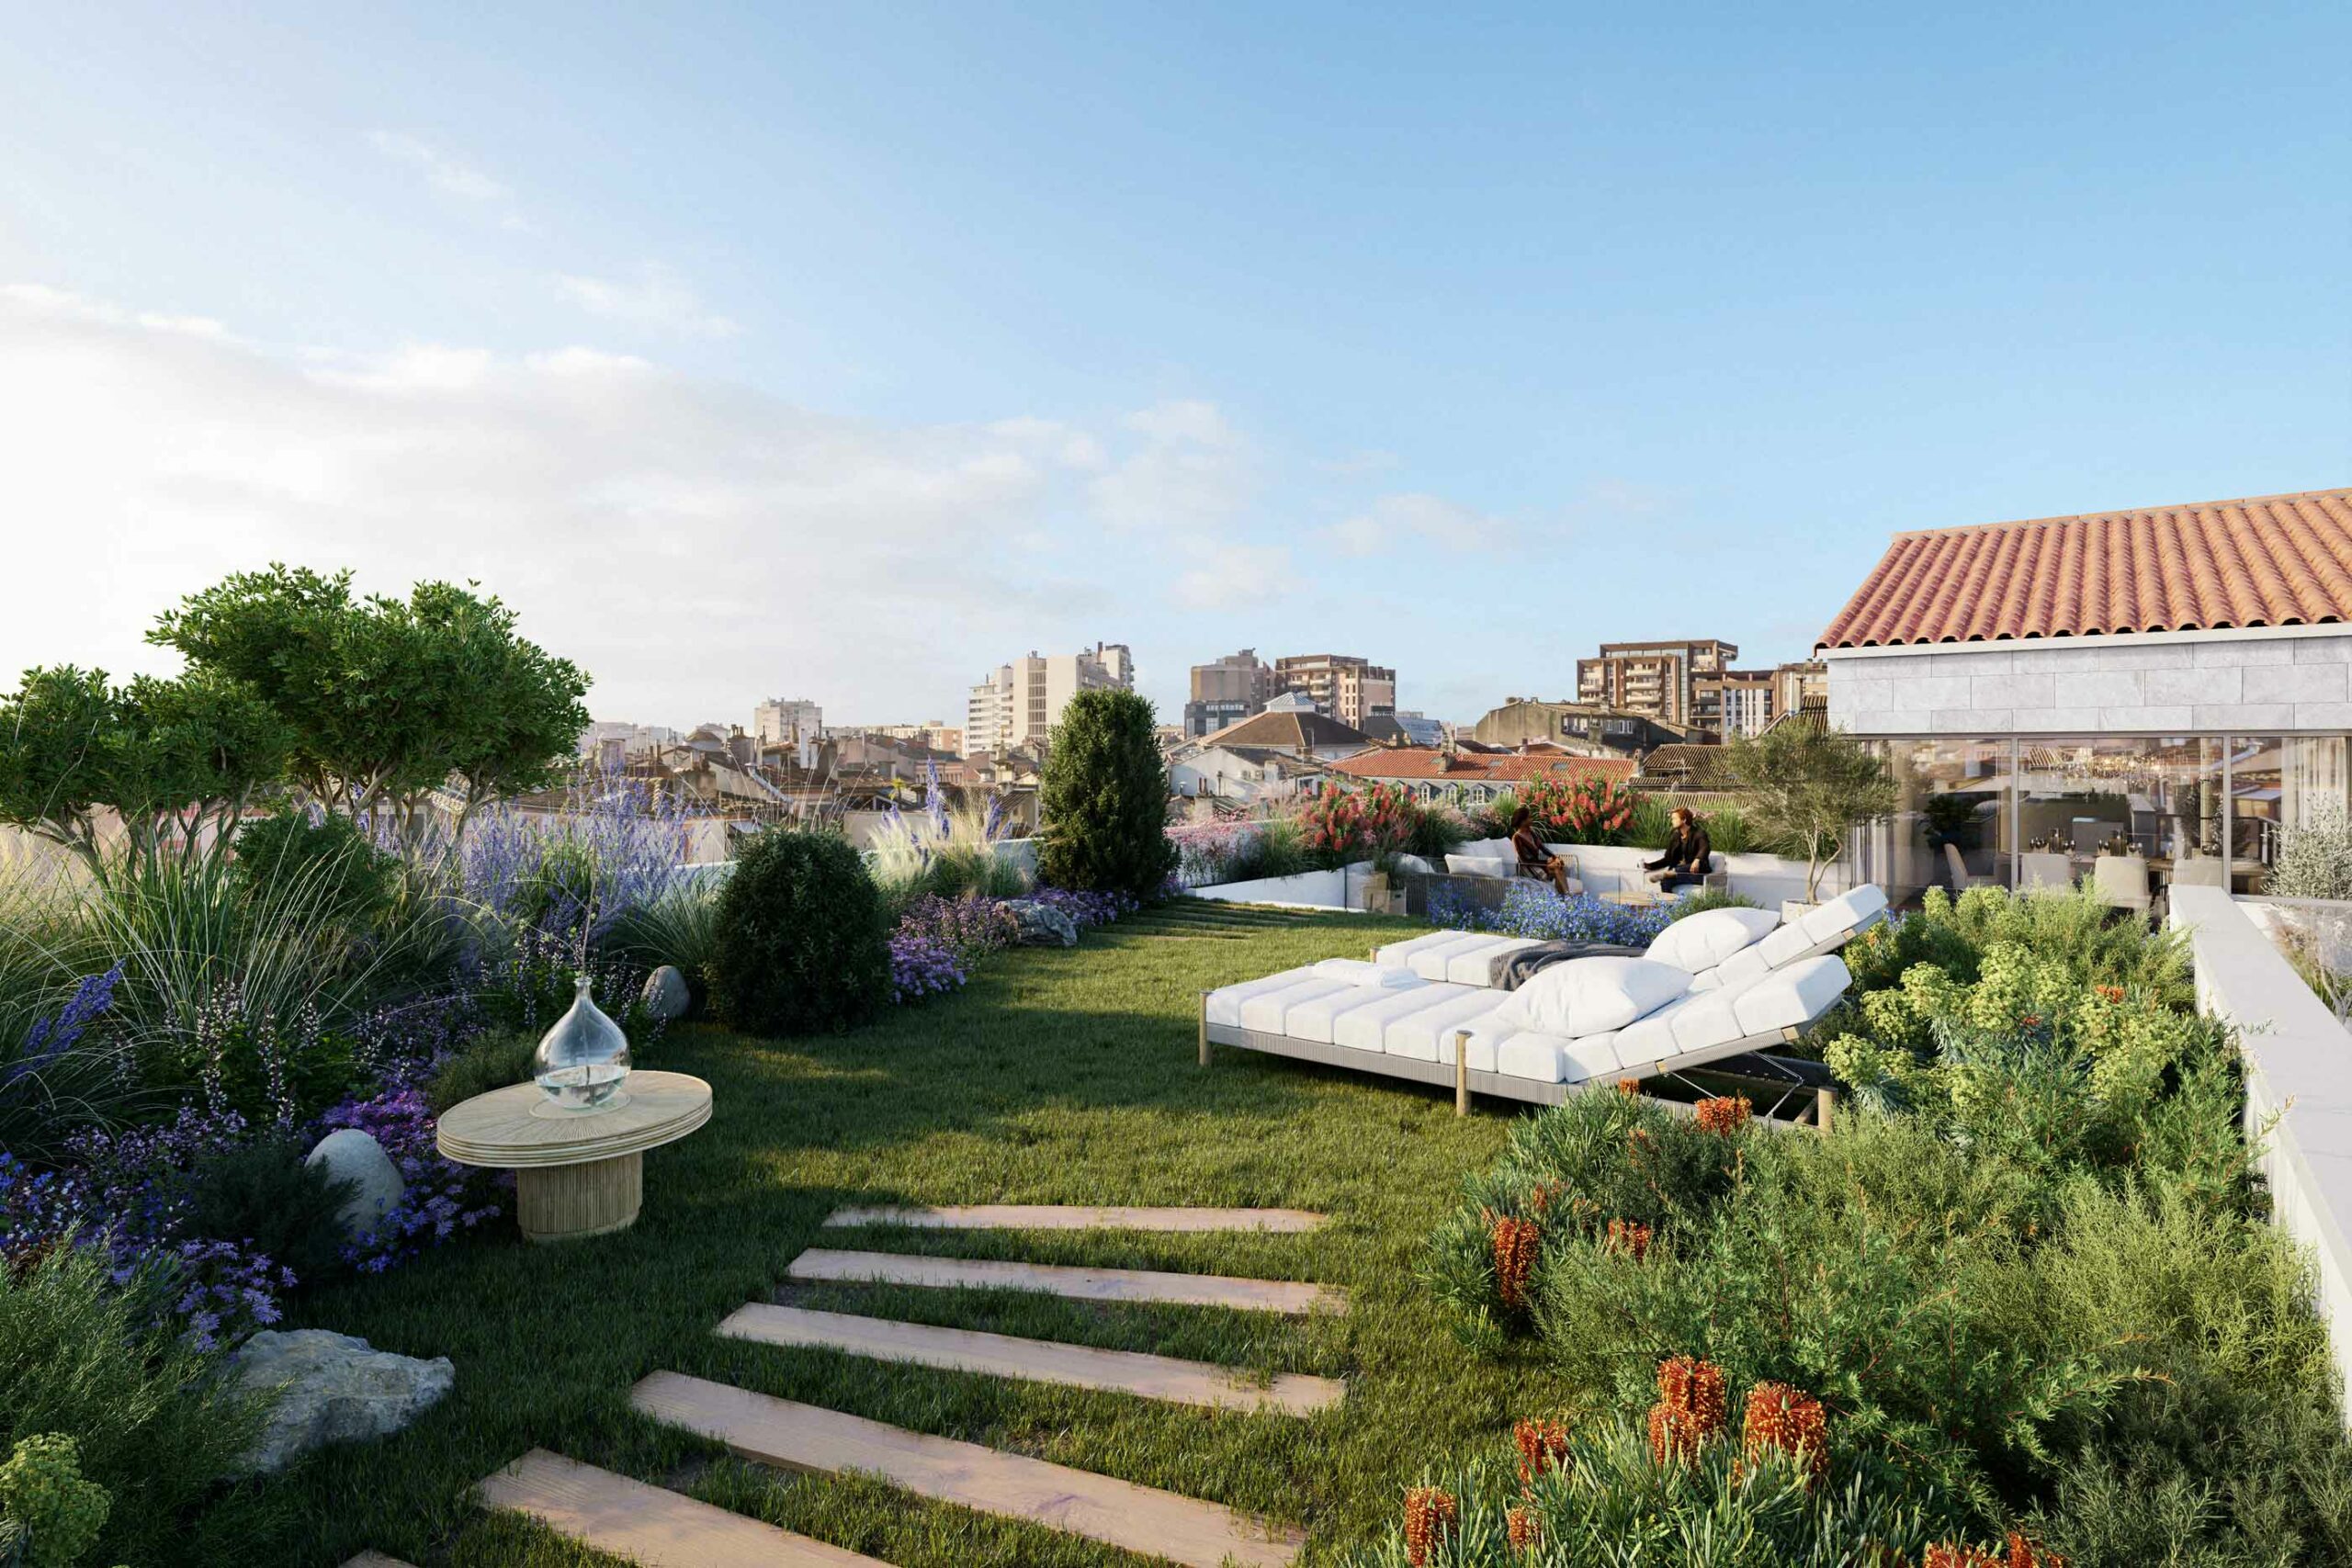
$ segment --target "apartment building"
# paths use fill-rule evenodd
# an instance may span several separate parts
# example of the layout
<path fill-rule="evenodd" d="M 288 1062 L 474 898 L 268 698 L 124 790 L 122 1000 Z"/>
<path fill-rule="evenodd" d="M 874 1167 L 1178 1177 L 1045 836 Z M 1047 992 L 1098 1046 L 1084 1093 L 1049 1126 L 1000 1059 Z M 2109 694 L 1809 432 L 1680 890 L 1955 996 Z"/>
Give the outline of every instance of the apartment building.
<path fill-rule="evenodd" d="M 1396 680 L 1395 669 L 1374 666 L 1359 656 L 1320 654 L 1278 658 L 1273 668 L 1273 691 L 1301 693 L 1311 700 L 1316 711 L 1359 729 L 1373 717 L 1394 717 L 1396 709 Z"/>
<path fill-rule="evenodd" d="M 1778 683 L 1777 671 L 1770 670 L 1728 670 L 1700 682 L 1701 705 L 1709 708 L 1719 717 L 1718 734 L 1724 739 L 1761 733 L 1778 711 L 1774 699 Z"/>
<path fill-rule="evenodd" d="M 1690 725 L 1722 734 L 1720 688 L 1712 683 L 1731 667 L 1738 653 L 1737 647 L 1716 638 L 1602 643 L 1596 657 L 1577 660 L 1577 702 L 1626 710 L 1674 724 Z"/>
<path fill-rule="evenodd" d="M 1068 702 L 1080 691 L 1093 689 L 1133 689 L 1133 661 L 1127 645 L 1097 643 L 1094 649 L 1069 655 L 1041 656 L 1035 651 L 1000 669 L 970 690 L 963 738 L 967 754 L 984 751 L 998 755 L 1018 746 L 1040 752 Z"/>
<path fill-rule="evenodd" d="M 819 703 L 807 700 L 771 699 L 755 705 L 752 733 L 761 744 L 794 744 L 804 739 L 816 739 L 822 734 L 822 714 Z"/>
<path fill-rule="evenodd" d="M 1248 648 L 1208 663 L 1191 667 L 1189 698 L 1184 710 L 1182 734 L 1196 739 L 1262 712 L 1275 689 L 1273 671 Z"/>

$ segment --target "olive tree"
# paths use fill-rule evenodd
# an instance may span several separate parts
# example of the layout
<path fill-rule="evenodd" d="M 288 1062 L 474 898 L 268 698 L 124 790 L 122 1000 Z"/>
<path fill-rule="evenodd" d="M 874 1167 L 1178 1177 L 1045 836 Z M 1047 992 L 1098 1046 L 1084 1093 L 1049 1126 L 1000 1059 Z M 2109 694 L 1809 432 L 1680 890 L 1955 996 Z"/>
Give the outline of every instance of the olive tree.
<path fill-rule="evenodd" d="M 1725 747 L 1726 780 L 1747 796 L 1747 815 L 1760 835 L 1802 847 L 1807 860 L 1805 900 L 1817 900 L 1820 878 L 1843 851 L 1851 829 L 1892 813 L 1896 804 L 1894 786 L 1884 761 L 1855 737 L 1812 719 L 1790 718 L 1772 725 L 1756 736 L 1736 738 Z"/>

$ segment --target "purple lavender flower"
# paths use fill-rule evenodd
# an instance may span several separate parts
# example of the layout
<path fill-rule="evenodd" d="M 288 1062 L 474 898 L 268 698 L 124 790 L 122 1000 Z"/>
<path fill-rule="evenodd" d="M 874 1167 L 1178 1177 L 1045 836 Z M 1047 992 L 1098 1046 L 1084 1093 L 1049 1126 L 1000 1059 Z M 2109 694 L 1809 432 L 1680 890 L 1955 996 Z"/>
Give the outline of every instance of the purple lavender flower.
<path fill-rule="evenodd" d="M 6 1090 L 24 1078 L 56 1063 L 78 1043 L 93 1021 L 110 1009 L 114 994 L 124 972 L 119 961 L 104 974 L 83 978 L 56 1017 L 36 1021 L 26 1037 L 20 1056 L 0 1075 L 0 1090 Z"/>

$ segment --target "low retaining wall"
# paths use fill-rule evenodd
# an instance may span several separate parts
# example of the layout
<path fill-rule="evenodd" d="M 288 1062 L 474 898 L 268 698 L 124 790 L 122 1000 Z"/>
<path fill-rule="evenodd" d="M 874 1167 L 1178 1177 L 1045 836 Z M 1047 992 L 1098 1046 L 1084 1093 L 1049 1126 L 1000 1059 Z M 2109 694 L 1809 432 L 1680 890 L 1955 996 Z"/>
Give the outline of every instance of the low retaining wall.
<path fill-rule="evenodd" d="M 2248 1142 L 2261 1142 L 2257 1165 L 2270 1187 L 2274 1221 L 2315 1254 L 2319 1307 L 2327 1323 L 2346 1409 L 2352 1410 L 2352 1247 L 2346 1234 L 2352 1224 L 2352 1036 L 2224 889 L 2177 886 L 2171 890 L 2169 924 L 2190 934 L 2199 1008 L 2236 1029 L 2244 1055 Z"/>
<path fill-rule="evenodd" d="M 1214 901 L 1269 904 L 1340 910 L 1360 906 L 1363 891 L 1363 879 L 1369 869 L 1369 862 L 1337 870 L 1317 871 L 1288 876 L 1207 886 L 1190 889 L 1191 896 Z"/>

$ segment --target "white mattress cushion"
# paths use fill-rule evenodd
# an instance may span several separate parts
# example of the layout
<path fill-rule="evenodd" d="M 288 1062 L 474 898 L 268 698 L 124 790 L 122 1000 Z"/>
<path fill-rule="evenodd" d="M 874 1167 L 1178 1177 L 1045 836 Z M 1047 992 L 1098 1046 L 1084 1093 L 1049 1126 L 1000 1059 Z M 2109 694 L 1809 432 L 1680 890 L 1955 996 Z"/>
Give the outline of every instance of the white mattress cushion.
<path fill-rule="evenodd" d="M 1672 922 L 1653 941 L 1644 956 L 1694 973 L 1720 964 L 1733 954 L 1751 946 L 1780 924 L 1778 916 L 1767 910 L 1724 907 L 1690 915 Z"/>
<path fill-rule="evenodd" d="M 1694 993 L 1702 993 L 1718 988 L 1723 983 L 1722 976 L 1715 969 L 1707 969 L 1697 974 L 1692 977 L 1690 991 Z"/>
<path fill-rule="evenodd" d="M 1496 1047 L 1497 1071 L 1504 1075 L 1548 1083 L 1566 1082 L 1571 1070 L 1566 1065 L 1561 1048 L 1567 1043 L 1554 1036 L 1532 1032 L 1516 1032 L 1501 1036 Z"/>
<path fill-rule="evenodd" d="M 1864 885 L 1822 905 L 1804 918 L 1804 929 L 1816 944 L 1867 927 L 1885 910 L 1886 900 L 1883 893 L 1876 885 Z"/>
<path fill-rule="evenodd" d="M 1441 1037 L 1475 1025 L 1479 1020 L 1496 1011 L 1512 994 L 1487 990 L 1465 989 L 1453 1000 L 1404 1015 L 1390 1022 L 1383 1032 L 1382 1047 L 1387 1055 L 1433 1062 L 1441 1060 Z M 1442 1059 L 1452 1060 L 1450 1048 Z"/>
<path fill-rule="evenodd" d="M 1237 1026 L 1241 1024 L 1240 1010 L 1245 1001 L 1261 993 L 1292 985 L 1308 977 L 1309 970 L 1297 968 L 1218 988 L 1210 992 L 1206 1006 L 1206 1017 L 1209 1023 Z"/>
<path fill-rule="evenodd" d="M 1452 874 L 1507 878 L 1515 874 L 1519 863 L 1515 856 L 1470 855 L 1456 852 L 1446 855 L 1446 869 Z"/>
<path fill-rule="evenodd" d="M 1432 984 L 1413 989 L 1382 993 L 1372 1002 L 1334 1015 L 1332 1043 L 1372 1053 L 1381 1053 L 1386 1026 L 1392 1021 L 1418 1010 L 1441 1005 L 1462 993 L 1457 987 Z"/>
<path fill-rule="evenodd" d="M 1408 966 L 1411 956 L 1421 950 L 1459 940 L 1462 932 L 1450 929 L 1442 929 L 1403 941 L 1384 945 L 1376 950 L 1375 961 L 1381 964 L 1402 967 Z"/>
<path fill-rule="evenodd" d="M 1726 987 L 1696 998 L 1687 1007 L 1678 1010 L 1670 1024 L 1674 1043 L 1673 1056 L 1725 1044 L 1744 1037 L 1735 1010 L 1736 999 L 1747 992 L 1736 993 Z M 1660 1061 L 1671 1059 L 1661 1055 Z"/>
<path fill-rule="evenodd" d="M 1337 1023 L 1349 1013 L 1410 992 L 1373 987 L 1344 986 L 1336 991 L 1303 1001 L 1292 1001 L 1283 1016 L 1283 1032 L 1294 1039 L 1334 1044 Z"/>
<path fill-rule="evenodd" d="M 1597 955 L 1554 964 L 1538 973 L 1510 994 L 1505 1020 L 1523 1029 L 1571 1039 L 1618 1029 L 1687 993 L 1691 976 L 1685 970 L 1641 958 Z"/>
<path fill-rule="evenodd" d="M 1532 940 L 1515 937 L 1497 936 L 1484 947 L 1474 951 L 1457 953 L 1449 958 L 1445 978 L 1453 983 L 1486 987 L 1490 984 L 1493 962 L 1505 953 L 1533 945 Z"/>
<path fill-rule="evenodd" d="M 1287 1012 L 1294 1004 L 1344 991 L 1351 992 L 1357 988 L 1343 981 L 1310 976 L 1288 986 L 1260 992 L 1243 1000 L 1239 1012 L 1240 1026 L 1260 1032 L 1277 1034 L 1283 1033 Z"/>
<path fill-rule="evenodd" d="M 1336 958 L 1318 962 L 1312 966 L 1313 973 L 1323 977 L 1339 980 L 1359 987 L 1375 988 L 1408 988 L 1428 982 L 1407 969 L 1369 961 Z"/>
<path fill-rule="evenodd" d="M 1732 986 L 1760 978 L 1771 971 L 1771 965 L 1757 946 L 1741 950 L 1728 956 L 1718 967 L 1715 973 L 1722 986 Z"/>
<path fill-rule="evenodd" d="M 1851 981 L 1844 962 L 1831 954 L 1803 961 L 1775 973 L 1745 990 L 1736 999 L 1736 1015 L 1744 1033 L 1757 1034 L 1809 1024 L 1836 1002 Z"/>
<path fill-rule="evenodd" d="M 1408 967 L 1414 973 L 1430 980 L 1441 981 L 1447 979 L 1447 968 L 1453 956 L 1483 947 L 1494 940 L 1489 933 L 1456 933 L 1451 941 L 1419 950 L 1409 956 Z"/>
<path fill-rule="evenodd" d="M 1675 1054 L 1673 1021 L 1679 1012 L 1698 1004 L 1707 993 L 1691 993 L 1647 1015 L 1611 1035 L 1621 1064 L 1641 1064 L 1657 1061 Z"/>
<path fill-rule="evenodd" d="M 1757 944 L 1756 950 L 1771 967 L 1778 968 L 1809 953 L 1815 944 L 1801 925 L 1783 925 L 1770 933 Z"/>

